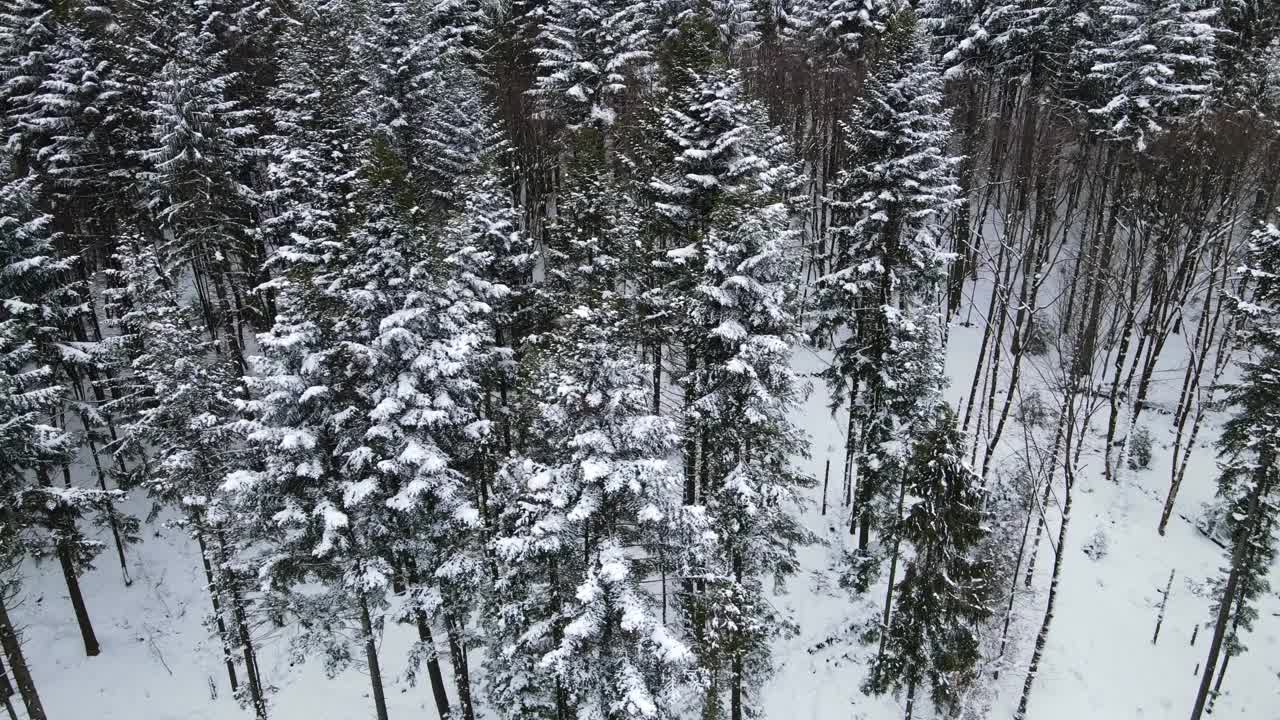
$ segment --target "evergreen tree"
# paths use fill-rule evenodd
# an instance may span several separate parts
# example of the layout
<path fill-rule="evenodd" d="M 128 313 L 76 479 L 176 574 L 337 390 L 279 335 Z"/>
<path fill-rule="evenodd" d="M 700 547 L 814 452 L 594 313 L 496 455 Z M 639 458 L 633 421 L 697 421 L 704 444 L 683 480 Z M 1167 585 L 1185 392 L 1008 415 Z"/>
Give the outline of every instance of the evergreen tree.
<path fill-rule="evenodd" d="M 129 237 L 117 256 L 120 268 L 112 302 L 119 315 L 122 333 L 110 342 L 130 372 L 117 386 L 123 411 L 121 451 L 145 458 L 133 468 L 131 482 L 146 489 L 158 502 L 181 510 L 184 525 L 198 544 L 212 602 L 214 622 L 223 646 L 231 684 L 239 699 L 251 705 L 259 718 L 266 718 L 266 704 L 248 624 L 244 580 L 229 563 L 227 527 L 231 523 L 220 506 L 221 485 L 227 476 L 251 464 L 238 432 L 234 401 L 242 395 L 241 378 L 234 367 L 205 336 L 194 313 L 180 302 L 173 281 L 166 275 L 154 251 L 139 237 Z M 239 689 L 232 653 L 233 647 L 244 660 L 248 686 Z"/>
<path fill-rule="evenodd" d="M 987 9 L 987 0 L 928 0 L 921 4 L 920 14 L 922 26 L 929 34 L 933 56 L 937 59 L 945 80 L 957 80 L 974 76 L 982 72 L 989 53 L 989 35 L 983 25 Z"/>
<path fill-rule="evenodd" d="M 141 190 L 149 213 L 164 240 L 158 246 L 161 261 L 167 272 L 190 266 L 199 284 L 209 277 L 217 301 L 206 301 L 203 308 L 209 332 L 214 336 L 221 330 L 223 351 L 243 368 L 240 310 L 249 291 L 246 266 L 256 255 L 256 224 L 260 201 L 256 189 L 246 182 L 251 169 L 262 157 L 253 117 L 257 111 L 239 106 L 226 92 L 236 77 L 223 50 L 204 54 L 198 37 L 185 36 L 178 39 L 177 51 L 181 60 L 170 60 L 155 79 L 150 102 L 150 146 L 137 154 L 146 167 L 141 176 Z"/>
<path fill-rule="evenodd" d="M 1195 4 L 1179 0 L 1120 0 L 1104 4 L 1098 9 L 1104 18 L 1103 37 L 1092 50 L 1093 65 L 1088 78 L 1100 86 L 1101 106 L 1089 110 L 1104 125 L 1103 132 L 1111 137 L 1132 143 L 1139 152 L 1144 151 L 1167 124 L 1196 109 L 1206 96 L 1216 79 L 1215 45 L 1217 33 L 1215 9 L 1196 9 Z"/>
<path fill-rule="evenodd" d="M 504 510 L 494 548 L 498 563 L 497 592 L 491 612 L 497 635 L 489 660 L 494 703 L 504 717 L 675 718 L 683 708 L 681 692 L 689 684 L 692 653 L 664 623 L 654 596 L 643 584 L 652 559 L 643 555 L 690 533 L 677 501 L 678 469 L 669 459 L 679 439 L 673 421 L 649 413 L 648 391 L 639 363 L 625 348 L 623 319 L 605 300 L 592 309 L 581 305 L 564 318 L 558 331 L 538 339 L 531 360 L 534 375 L 525 396 L 532 425 L 525 453 L 509 462 L 500 475 Z"/>
<path fill-rule="evenodd" d="M 863 59 L 868 48 L 885 28 L 885 22 L 892 13 L 894 3 L 890 0 L 798 0 L 787 9 L 787 33 L 791 41 L 807 49 L 809 63 L 824 69 L 845 66 Z"/>
<path fill-rule="evenodd" d="M 655 41 L 648 26 L 647 4 L 613 0 L 603 3 L 586 0 L 552 0 L 542 12 L 541 30 L 532 49 L 539 68 L 532 94 L 539 107 L 539 114 L 559 122 L 572 130 L 591 127 L 604 132 L 607 144 L 608 130 L 616 121 L 628 98 L 644 92 L 653 75 L 653 56 Z"/>
<path fill-rule="evenodd" d="M 101 36 L 110 14 L 99 8 L 83 8 L 74 14 L 62 12 L 62 22 L 45 21 L 49 40 L 42 54 L 43 78 L 29 77 L 10 86 L 14 89 L 35 85 L 10 106 L 11 142 L 26 149 L 27 162 L 46 182 L 44 203 L 54 212 L 60 228 L 68 232 L 113 233 L 113 220 L 127 210 L 127 198 L 122 183 L 113 175 L 123 160 L 118 149 L 122 94 L 117 69 Z"/>
<path fill-rule="evenodd" d="M 24 551 L 37 555 L 57 555 L 89 657 L 99 654 L 99 647 L 79 585 L 79 576 L 90 567 L 102 544 L 84 537 L 77 522 L 85 513 L 93 513 L 104 523 L 115 517 L 110 505 L 121 493 L 72 486 L 68 469 L 77 452 L 77 442 L 57 421 L 64 415 L 68 398 L 68 366 L 81 360 L 82 351 L 63 340 L 66 326 L 77 319 L 79 293 L 65 281 L 73 266 L 72 260 L 55 256 L 56 235 L 51 231 L 51 218 L 36 210 L 37 186 L 32 176 L 9 180 L 0 190 L 0 358 L 4 362 L 0 381 L 7 389 L 0 415 L 0 437 L 5 445 L 7 471 L 0 477 L 5 483 L 6 530 Z M 55 487 L 52 476 L 61 466 L 66 486 Z"/>
<path fill-rule="evenodd" d="M 32 167 L 41 144 L 23 125 L 23 118 L 38 104 L 36 99 L 51 74 L 59 38 L 59 25 L 53 0 L 6 0 L 0 7 L 0 105 L 3 109 L 3 130 L 11 161 L 15 164 L 16 176 L 23 177 Z"/>
<path fill-rule="evenodd" d="M 703 484 L 701 495 L 715 539 L 700 560 L 698 573 L 703 589 L 690 603 L 698 654 L 711 679 L 704 710 L 717 717 L 727 689 L 730 717 L 739 718 L 753 705 L 750 695 L 768 673 L 770 639 L 791 630 L 791 620 L 777 613 L 766 599 L 765 579 L 778 586 L 798 569 L 795 548 L 812 540 L 793 516 L 802 490 L 813 482 L 789 466 L 794 457 L 807 454 L 807 440 L 789 419 L 805 390 L 789 367 L 791 351 L 799 339 L 793 308 L 796 298 L 795 267 L 788 255 L 788 211 L 780 204 L 733 212 L 708 233 L 697 297 L 689 311 L 694 321 L 709 329 L 699 369 L 683 381 L 692 398 L 686 424 L 698 429 L 701 438 L 700 473 Z"/>
<path fill-rule="evenodd" d="M 866 93 L 855 107 L 845 133 L 849 143 L 850 167 L 838 176 L 829 231 L 830 272 L 817 280 L 815 306 L 819 331 L 834 336 L 833 363 L 823 374 L 836 409 L 847 402 L 849 409 L 846 468 L 856 467 L 856 497 L 851 529 L 859 524 L 859 550 L 866 552 L 872 520 L 872 500 L 889 486 L 911 441 L 897 434 L 932 407 L 931 398 L 940 388 L 942 371 L 936 356 L 937 285 L 943 274 L 945 257 L 935 236 L 957 193 L 953 173 L 954 159 L 947 154 L 948 122 L 942 103 L 940 77 L 925 51 L 925 41 L 908 10 L 896 16 L 885 41 L 885 56 L 868 79 Z"/>
<path fill-rule="evenodd" d="M 665 115 L 666 134 L 674 152 L 669 169 L 650 184 L 657 198 L 654 208 L 670 236 L 668 257 L 681 274 L 667 290 L 688 364 L 679 381 L 684 395 L 685 503 L 704 505 L 715 540 L 699 547 L 686 612 L 699 661 L 708 679 L 703 715 L 717 718 L 723 711 L 727 691 L 729 714 L 737 719 L 753 705 L 748 696 L 768 672 L 770 640 L 790 628 L 790 620 L 777 614 L 765 599 L 765 578 L 780 583 L 796 570 L 794 548 L 810 539 L 791 514 L 810 479 L 789 468 L 791 458 L 807 451 L 805 438 L 788 420 L 805 389 L 789 368 L 790 351 L 800 338 L 795 316 L 797 239 L 786 200 L 794 181 L 786 144 L 767 126 L 762 107 L 743 98 L 742 79 L 733 71 L 714 70 L 692 80 Z"/>
<path fill-rule="evenodd" d="M 917 684 L 928 682 L 934 705 L 944 712 L 954 711 L 966 685 L 974 681 L 974 669 L 981 658 L 978 630 L 991 613 L 989 601 L 993 596 L 990 565 L 977 552 L 987 533 L 981 480 L 965 461 L 965 448 L 953 410 L 942 404 L 920 432 L 902 473 L 901 492 L 903 514 L 888 532 L 910 544 L 913 553 L 895 590 L 897 599 L 887 626 L 882 629 L 881 650 L 872 667 L 865 687 L 871 692 L 906 691 L 906 717 L 911 718 Z"/>
<path fill-rule="evenodd" d="M 467 46 L 468 37 L 478 30 L 474 13 L 465 3 L 444 3 L 428 11 L 414 3 L 389 1 L 374 3 L 369 31 L 358 35 L 355 54 L 363 66 L 363 87 L 357 100 L 362 122 L 373 136 L 385 171 L 404 174 L 396 182 L 426 210 L 438 205 L 450 210 L 460 199 L 456 196 L 457 185 L 470 173 L 477 158 L 494 137 L 485 124 L 486 114 L 475 112 L 475 102 L 483 91 L 474 69 L 475 55 Z"/>

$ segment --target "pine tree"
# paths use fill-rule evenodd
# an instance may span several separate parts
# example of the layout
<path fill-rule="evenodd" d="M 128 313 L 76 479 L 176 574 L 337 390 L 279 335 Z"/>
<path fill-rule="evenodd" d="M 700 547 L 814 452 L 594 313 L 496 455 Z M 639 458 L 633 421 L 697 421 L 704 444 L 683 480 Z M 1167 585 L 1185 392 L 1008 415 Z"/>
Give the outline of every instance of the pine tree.
<path fill-rule="evenodd" d="M 15 101 L 9 118 L 14 123 L 11 138 L 28 148 L 30 165 L 46 180 L 49 206 L 55 211 L 60 228 L 85 232 L 113 232 L 113 220 L 127 210 L 127 198 L 122 184 L 112 173 L 123 161 L 118 147 L 122 95 L 116 68 L 98 34 L 106 18 L 101 11 L 85 8 L 79 15 L 52 25 L 57 28 L 43 54 L 44 76 L 30 92 Z"/>
<path fill-rule="evenodd" d="M 461 282 L 475 292 L 477 300 L 487 306 L 488 339 L 481 345 L 481 352 L 487 359 L 481 360 L 485 416 L 499 425 L 487 449 L 498 455 L 508 454 L 516 444 L 511 413 L 512 395 L 519 368 L 516 352 L 523 337 L 531 331 L 532 273 L 537 257 L 530 237 L 520 229 L 520 215 L 495 168 L 508 154 L 507 148 L 500 146 L 485 154 L 475 175 L 463 184 L 459 194 L 464 198 L 461 210 L 446 229 L 447 243 L 456 250 L 453 260 L 458 264 Z M 484 483 L 488 482 L 494 470 L 490 467 L 481 473 Z"/>
<path fill-rule="evenodd" d="M 1119 0 L 1101 5 L 1099 12 L 1105 18 L 1104 37 L 1092 51 L 1093 64 L 1088 78 L 1100 86 L 1101 105 L 1088 111 L 1103 124 L 1102 131 L 1109 137 L 1132 143 L 1140 153 L 1169 125 L 1197 108 L 1216 80 L 1215 45 L 1218 31 L 1214 24 L 1217 14 L 1216 9 L 1197 9 L 1197 5 L 1180 0 Z"/>
<path fill-rule="evenodd" d="M 990 38 L 984 24 L 988 4 L 987 0 L 929 0 L 921 4 L 920 14 L 922 25 L 930 37 L 932 50 L 946 81 L 957 80 L 980 75 L 988 59 Z"/>
<path fill-rule="evenodd" d="M 801 502 L 799 492 L 813 481 L 789 467 L 793 457 L 807 455 L 807 440 L 788 418 L 806 391 L 789 366 L 791 352 L 799 338 L 794 314 L 796 269 L 788 245 L 793 241 L 787 208 L 779 203 L 756 208 L 726 209 L 708 233 L 697 293 L 689 308 L 692 321 L 707 329 L 699 369 L 684 379 L 685 392 L 692 395 L 685 426 L 695 428 L 700 438 L 700 498 L 715 538 L 696 570 L 702 590 L 689 603 L 697 653 L 711 680 L 704 709 L 708 717 L 720 716 L 725 689 L 729 695 L 729 717 L 740 719 L 753 705 L 750 694 L 770 671 L 770 639 L 791 631 L 791 620 L 777 613 L 766 599 L 765 579 L 779 585 L 798 570 L 795 548 L 812 540 L 792 514 Z"/>
<path fill-rule="evenodd" d="M 471 271 L 484 265 L 473 248 L 452 245 L 463 238 L 417 222 L 416 209 L 398 204 L 395 180 L 379 175 L 379 156 L 359 148 L 336 169 L 325 147 L 341 128 L 342 118 L 290 116 L 299 154 L 292 152 L 292 132 L 282 140 L 282 170 L 310 156 L 325 162 L 311 169 L 321 184 L 294 187 L 281 198 L 299 203 L 288 208 L 291 243 L 278 251 L 280 311 L 274 330 L 258 337 L 264 352 L 260 373 L 248 379 L 255 398 L 244 407 L 254 419 L 249 437 L 265 456 L 264 469 L 239 474 L 233 490 L 243 514 L 289 530 L 282 536 L 269 534 L 269 565 L 261 570 L 273 588 L 272 600 L 306 617 L 306 630 L 296 640 L 298 651 L 323 650 L 334 668 L 350 661 L 350 651 L 330 623 L 320 621 L 326 613 L 357 620 L 380 718 L 386 715 L 374 635 L 388 617 L 417 623 L 425 646 L 415 649 L 414 659 L 427 659 L 439 702 L 441 691 L 428 625 L 441 613 L 449 626 L 464 715 L 471 713 L 460 624 L 467 620 L 450 588 L 442 587 L 437 573 L 475 575 L 475 567 L 449 554 L 466 550 L 465 538 L 479 520 L 480 492 L 472 470 L 493 425 L 480 417 L 482 362 L 492 357 L 487 301 L 503 292 Z M 391 596 L 402 583 L 407 594 L 400 615 L 390 616 Z M 317 596 L 296 593 L 296 583 L 317 580 L 326 590 Z"/>
<path fill-rule="evenodd" d="M 906 718 L 911 718 L 917 685 L 928 681 L 934 705 L 944 712 L 954 711 L 966 685 L 974 680 L 974 670 L 981 657 L 978 628 L 991 614 L 989 601 L 992 596 L 991 567 L 977 552 L 987 533 L 981 480 L 963 459 L 966 452 L 953 410 L 942 404 L 919 433 L 903 472 L 900 490 L 902 515 L 888 532 L 911 546 L 914 556 L 907 562 L 902 581 L 896 585 L 896 604 L 882 633 L 881 650 L 872 666 L 865 688 L 874 693 L 906 690 Z"/>
<path fill-rule="evenodd" d="M 645 375 L 636 359 L 626 348 L 623 318 L 606 299 L 592 308 L 580 305 L 563 318 L 559 330 L 538 339 L 530 361 L 534 374 L 525 395 L 532 427 L 524 454 L 510 461 L 500 474 L 504 509 L 494 547 L 498 563 L 495 600 L 490 612 L 497 635 L 489 660 L 494 702 L 504 717 L 571 716 L 593 718 L 670 718 L 682 711 L 682 691 L 689 685 L 692 653 L 664 623 L 653 593 L 644 586 L 654 549 L 691 534 L 677 501 L 678 467 L 669 459 L 679 439 L 673 421 L 650 414 Z"/>
<path fill-rule="evenodd" d="M 368 156 L 363 146 L 351 142 L 356 132 L 356 102 L 362 84 L 351 37 L 357 19 L 345 3 L 319 2 L 302 15 L 304 21 L 291 27 L 286 39 L 281 72 L 270 99 L 274 132 L 264 139 L 269 156 L 266 172 L 270 189 L 266 199 L 276 210 L 266 221 L 267 235 L 276 247 L 288 247 L 303 242 L 337 241 L 338 235 L 359 223 L 358 210 L 350 200 L 374 173 L 360 171 Z M 277 254 L 278 261 L 286 260 L 285 255 Z"/>
<path fill-rule="evenodd" d="M 36 103 L 36 97 L 50 76 L 59 34 L 59 25 L 55 12 L 55 3 L 50 0 L 6 0 L 0 7 L 0 105 L 3 109 L 3 128 L 11 162 L 15 163 L 17 176 L 22 177 L 32 168 L 35 153 L 40 150 L 40 142 L 28 132 L 24 132 L 22 118 Z"/>
<path fill-rule="evenodd" d="M 940 77 L 925 51 L 925 41 L 908 10 L 896 16 L 885 40 L 886 55 L 868 79 L 866 95 L 857 104 L 846 129 L 852 165 L 838 177 L 829 232 L 830 273 L 818 279 L 815 303 L 819 330 L 835 337 L 833 364 L 823 374 L 836 407 L 849 404 L 846 472 L 856 466 L 856 495 L 851 528 L 859 526 L 859 551 L 867 550 L 874 498 L 888 487 L 910 442 L 896 436 L 901 428 L 931 408 L 930 396 L 938 391 L 942 373 L 936 358 L 923 350 L 935 348 L 937 283 L 942 278 L 945 258 L 936 239 L 939 224 L 955 200 L 954 159 L 947 154 L 948 121 L 942 106 Z"/>

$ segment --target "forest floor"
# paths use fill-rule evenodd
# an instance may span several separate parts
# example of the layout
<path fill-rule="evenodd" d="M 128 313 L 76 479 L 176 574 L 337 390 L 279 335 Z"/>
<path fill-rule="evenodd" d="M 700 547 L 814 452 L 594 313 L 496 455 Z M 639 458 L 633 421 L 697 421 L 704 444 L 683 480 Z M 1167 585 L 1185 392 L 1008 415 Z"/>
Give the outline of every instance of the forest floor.
<path fill-rule="evenodd" d="M 1212 445 L 1224 416 L 1211 414 L 1201 435 L 1166 537 L 1155 531 L 1169 476 L 1172 435 L 1168 399 L 1176 396 L 1182 370 L 1174 363 L 1161 365 L 1156 377 L 1166 379 L 1153 394 L 1157 410 L 1143 417 L 1154 441 L 1151 468 L 1121 473 L 1117 484 L 1103 478 L 1099 453 L 1103 420 L 1097 421 L 1086 445 L 1066 544 L 1058 606 L 1027 716 L 1032 720 L 1106 720 L 1183 718 L 1189 714 L 1212 627 L 1202 627 L 1192 646 L 1193 627 L 1211 620 L 1205 581 L 1216 576 L 1227 555 L 1190 523 L 1213 494 L 1216 468 Z M 183 530 L 166 527 L 162 520 L 143 526 L 144 542 L 129 549 L 133 586 L 125 588 L 109 548 L 82 581 L 103 653 L 86 659 L 61 576 L 55 564 L 27 567 L 21 605 L 12 614 L 23 627 L 28 658 L 51 720 L 241 720 L 251 716 L 229 696 L 220 647 L 203 624 L 209 607 L 196 547 Z M 890 720 L 902 717 L 902 702 L 890 696 L 870 699 L 859 691 L 875 648 L 860 644 L 855 628 L 880 612 L 884 585 L 856 598 L 838 586 L 831 568 L 847 540 L 848 510 L 841 506 L 843 419 L 832 419 L 825 390 L 818 381 L 796 419 L 812 438 L 812 457 L 796 461 L 819 479 L 803 519 L 824 542 L 801 550 L 804 570 L 775 601 L 799 623 L 798 635 L 778 643 L 776 674 L 764 691 L 764 717 L 774 720 Z M 367 675 L 348 669 L 330 680 L 319 657 L 300 662 L 288 654 L 288 629 L 259 628 L 263 680 L 271 686 L 270 713 L 275 720 L 361 720 L 372 716 Z M 1249 651 L 1232 660 L 1214 716 L 1267 720 L 1280 717 L 1280 603 L 1273 592 L 1262 601 L 1255 630 L 1243 637 Z M 975 689 L 976 717 L 1010 718 L 1021 691 L 1035 635 L 1042 618 L 1053 557 L 1047 540 L 1042 540 L 1031 590 L 1018 581 L 1009 649 L 1000 676 Z M 436 717 L 428 688 L 410 686 L 401 674 L 415 632 L 405 626 L 388 628 L 380 643 L 391 719 Z M 982 329 L 952 325 L 947 364 L 953 383 L 947 397 L 957 404 L 966 393 Z M 814 373 L 826 362 L 821 353 L 801 348 L 794 361 L 799 372 Z M 1175 575 L 1158 644 L 1152 642 L 1159 602 L 1171 570 Z M 824 464 L 832 461 L 827 515 L 820 514 Z M 145 517 L 149 502 L 141 497 L 130 500 L 130 511 Z M 1046 534 L 1056 538 L 1059 513 L 1051 507 Z M 1012 461 L 1013 449 L 995 456 L 996 467 Z M 931 717 L 927 704 L 917 704 L 917 718 Z M 1273 585 L 1280 588 L 1280 573 L 1273 571 Z M 1101 544 L 1106 553 L 1084 552 Z"/>

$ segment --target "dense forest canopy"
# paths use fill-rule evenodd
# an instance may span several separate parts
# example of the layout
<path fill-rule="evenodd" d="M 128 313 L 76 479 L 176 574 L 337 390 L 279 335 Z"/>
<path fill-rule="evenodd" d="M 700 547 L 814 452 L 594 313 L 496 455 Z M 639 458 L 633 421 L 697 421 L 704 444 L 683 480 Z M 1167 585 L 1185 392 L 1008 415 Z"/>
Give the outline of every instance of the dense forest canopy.
<path fill-rule="evenodd" d="M 773 600 L 805 567 L 800 550 L 823 541 L 801 518 L 821 486 L 822 517 L 837 517 L 833 573 L 849 599 L 848 632 L 832 641 L 870 649 L 850 681 L 867 694 L 899 697 L 906 715 L 987 717 L 997 699 L 980 688 L 1003 673 L 1023 678 L 1015 718 L 1028 717 L 1057 602 L 1076 482 L 1083 474 L 1115 483 L 1151 462 L 1150 416 L 1169 415 L 1171 467 L 1153 537 L 1186 512 L 1178 496 L 1211 414 L 1225 409 L 1217 508 L 1201 531 L 1224 549 L 1203 615 L 1212 631 L 1191 718 L 1210 707 L 1268 592 L 1280 506 L 1279 320 L 1280 4 L 1249 0 L 2 0 L 0 17 L 0 559 L 6 581 L 0 610 L 1 690 L 11 717 L 47 718 L 11 613 L 24 575 L 60 572 L 88 656 L 101 652 L 80 578 L 98 562 L 130 575 L 143 523 L 174 522 L 195 541 L 226 681 L 248 714 L 285 717 L 259 667 L 264 643 L 286 644 L 289 656 L 367 671 L 373 714 L 388 720 L 379 637 L 399 625 L 415 634 L 407 663 L 443 719 L 759 718 L 778 643 L 806 621 Z M 824 392 L 843 443 L 821 480 L 798 467 L 813 449 L 799 410 L 811 391 Z M 1009 631 L 1016 597 L 1031 587 L 1042 544 L 1053 567 L 1026 644 Z M 974 340 L 964 377 L 948 378 L 947 347 L 962 329 Z M 1176 354 L 1170 398 L 1155 398 L 1159 363 Z M 798 351 L 826 358 L 816 374 L 796 369 Z"/>

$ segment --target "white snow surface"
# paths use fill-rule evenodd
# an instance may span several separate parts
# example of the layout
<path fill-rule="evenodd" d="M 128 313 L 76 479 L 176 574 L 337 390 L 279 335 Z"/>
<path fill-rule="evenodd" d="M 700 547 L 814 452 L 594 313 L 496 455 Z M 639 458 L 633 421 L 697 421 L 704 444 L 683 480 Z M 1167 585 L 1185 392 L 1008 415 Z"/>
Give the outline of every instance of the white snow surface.
<path fill-rule="evenodd" d="M 1201 434 L 1166 537 L 1155 532 L 1168 482 L 1172 437 L 1168 412 L 1182 377 L 1183 348 L 1175 337 L 1157 374 L 1156 409 L 1143 416 L 1154 440 L 1152 467 L 1121 473 L 1118 485 L 1104 479 L 1100 467 L 1101 421 L 1095 421 L 1078 478 L 1057 610 L 1027 716 L 1032 720 L 1180 719 L 1189 715 L 1212 627 L 1203 625 L 1193 647 L 1190 642 L 1194 625 L 1210 621 L 1209 597 L 1194 590 L 1217 573 L 1228 557 L 1188 522 L 1213 495 L 1216 466 L 1212 447 L 1224 415 L 1211 413 Z M 196 547 L 183 530 L 165 527 L 162 519 L 143 528 L 144 541 L 128 551 L 134 585 L 125 588 L 110 547 L 81 581 L 102 649 L 100 656 L 86 659 L 63 581 L 56 564 L 26 566 L 21 602 L 11 613 L 23 630 L 28 661 L 51 720 L 238 720 L 252 716 L 230 697 L 219 644 L 202 623 L 210 610 Z M 848 516 L 839 496 L 844 417 L 832 418 L 825 389 L 817 380 L 797 419 L 812 439 L 812 456 L 796 462 L 819 480 L 803 520 L 826 543 L 801 550 L 805 570 L 775 602 L 797 620 L 801 632 L 776 647 L 777 673 L 764 690 L 763 716 L 772 720 L 887 720 L 903 717 L 901 698 L 864 696 L 859 689 L 875 647 L 862 645 L 851 627 L 880 612 L 884 581 L 857 599 L 838 587 L 831 567 L 847 537 Z M 367 675 L 355 668 L 328 679 L 321 657 L 297 665 L 287 652 L 289 628 L 256 627 L 263 681 L 270 686 L 269 715 L 276 720 L 362 720 L 373 715 Z M 1274 592 L 1261 600 L 1256 628 L 1242 638 L 1249 650 L 1232 661 L 1213 717 L 1270 720 L 1280 716 L 1280 605 Z M 1046 598 L 1053 551 L 1042 539 L 1031 591 L 1019 581 L 1009 653 L 1000 675 L 975 690 L 976 717 L 1010 718 L 1016 706 Z M 426 682 L 411 687 L 402 676 L 416 633 L 410 626 L 388 626 L 379 643 L 391 719 L 436 717 Z M 983 329 L 952 325 L 948 347 L 949 401 L 962 406 Z M 1158 644 L 1151 643 L 1161 593 L 1172 569 L 1176 574 Z M 824 367 L 824 354 L 803 347 L 793 360 L 797 371 L 809 375 Z M 1100 533 L 1106 537 L 1107 554 L 1093 560 L 1081 548 Z M 820 515 L 823 467 L 832 461 L 827 515 Z M 127 509 L 144 517 L 150 501 L 135 494 Z M 916 718 L 934 717 L 927 700 L 917 704 Z M 473 651 L 472 677 L 482 684 L 479 653 Z M 1056 537 L 1058 517 L 1054 508 L 1045 534 Z M 452 677 L 442 642 L 441 655 L 445 678 Z M 1280 589 L 1280 574 L 1273 571 L 1272 584 Z M 481 705 L 481 717 L 494 715 Z"/>

